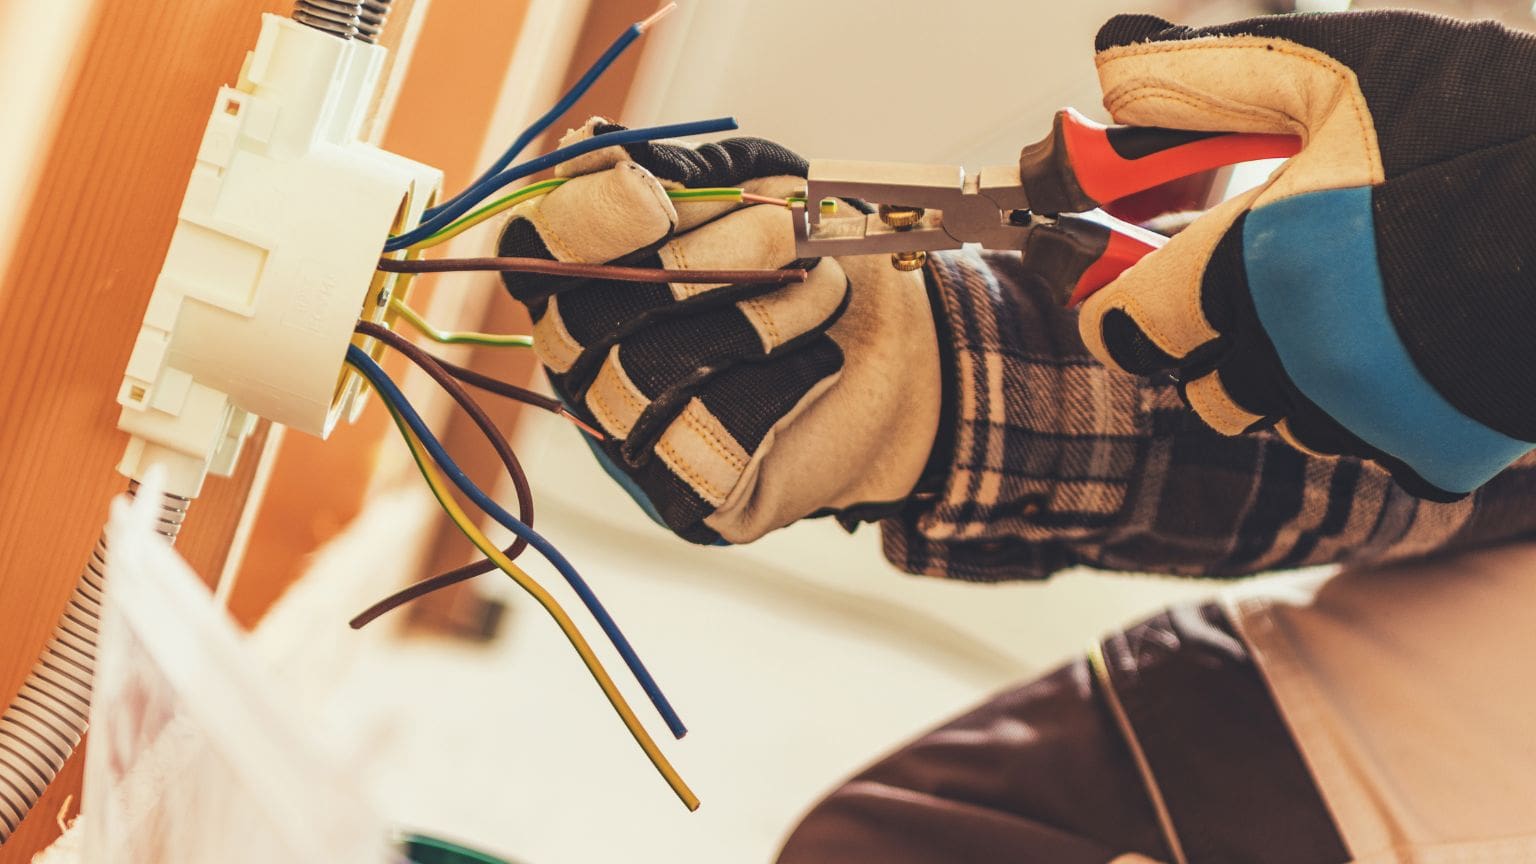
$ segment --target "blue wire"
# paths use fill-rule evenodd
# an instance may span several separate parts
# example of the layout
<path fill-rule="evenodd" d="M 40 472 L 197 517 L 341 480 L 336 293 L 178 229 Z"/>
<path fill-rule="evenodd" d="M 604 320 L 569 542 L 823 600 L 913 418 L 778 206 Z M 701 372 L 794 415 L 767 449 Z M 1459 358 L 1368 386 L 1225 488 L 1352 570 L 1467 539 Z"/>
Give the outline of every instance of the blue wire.
<path fill-rule="evenodd" d="M 465 190 L 447 201 L 427 210 L 425 215 L 428 219 L 465 196 L 477 185 L 488 180 L 509 165 L 533 140 L 573 107 L 574 103 L 598 80 L 626 49 L 640 37 L 644 31 L 637 22 L 624 30 L 573 86 L 561 98 L 553 107 L 524 130 L 501 156 Z"/>
<path fill-rule="evenodd" d="M 482 491 L 455 463 L 395 383 L 370 356 L 355 345 L 348 345 L 347 361 L 367 378 L 381 396 L 397 409 L 434 460 L 457 486 L 486 513 L 517 536 L 525 540 L 551 562 L 567 581 L 613 644 L 675 737 L 680 739 L 687 733 L 686 728 L 622 632 L 590 588 L 572 566 L 549 541 L 513 516 Z"/>
<path fill-rule="evenodd" d="M 735 118 L 723 117 L 713 119 L 637 129 L 628 129 L 598 135 L 555 150 L 503 171 L 477 183 L 458 198 L 410 231 L 390 238 L 384 246 L 385 251 L 396 251 L 426 239 L 503 187 L 514 181 L 547 169 L 581 155 L 606 147 L 673 137 L 683 137 L 738 129 Z"/>

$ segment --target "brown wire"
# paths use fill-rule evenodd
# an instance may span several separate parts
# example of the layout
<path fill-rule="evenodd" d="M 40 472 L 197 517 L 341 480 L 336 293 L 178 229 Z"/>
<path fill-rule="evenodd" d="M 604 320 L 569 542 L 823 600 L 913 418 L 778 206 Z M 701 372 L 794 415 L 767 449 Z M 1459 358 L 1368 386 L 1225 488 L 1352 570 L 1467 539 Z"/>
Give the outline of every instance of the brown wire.
<path fill-rule="evenodd" d="M 660 283 L 745 284 L 784 284 L 802 282 L 808 277 L 805 269 L 761 270 L 709 270 L 644 268 L 572 263 L 535 258 L 495 257 L 402 260 L 382 257 L 377 265 L 379 270 L 398 273 L 425 273 L 475 271 L 522 272 L 594 279 Z"/>
<path fill-rule="evenodd" d="M 489 440 L 512 480 L 518 502 L 519 520 L 532 527 L 534 514 L 531 488 L 524 471 L 510 445 L 483 408 L 434 356 L 402 336 L 377 323 L 360 321 L 354 329 L 358 333 L 375 338 L 402 354 L 441 386 L 468 415 Z M 379 601 L 348 622 L 353 629 L 359 629 L 384 614 L 418 597 L 496 569 L 496 565 L 488 560 L 481 560 L 416 583 Z M 526 548 L 527 540 L 519 538 L 504 551 L 508 558 L 514 558 Z"/>
<path fill-rule="evenodd" d="M 439 362 L 449 374 L 461 381 L 482 390 L 543 409 L 562 416 L 599 441 L 607 440 L 606 434 L 569 411 L 561 400 L 483 374 L 438 358 Z"/>

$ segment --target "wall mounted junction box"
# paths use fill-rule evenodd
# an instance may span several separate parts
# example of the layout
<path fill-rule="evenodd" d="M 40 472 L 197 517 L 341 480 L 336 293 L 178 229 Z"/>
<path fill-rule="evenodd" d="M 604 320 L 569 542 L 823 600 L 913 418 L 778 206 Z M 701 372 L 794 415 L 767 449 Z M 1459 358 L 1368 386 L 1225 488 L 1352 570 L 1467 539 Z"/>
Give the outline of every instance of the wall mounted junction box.
<path fill-rule="evenodd" d="M 383 71 L 386 48 L 339 38 L 279 16 L 265 15 L 257 46 L 248 56 L 237 86 L 221 88 L 202 139 L 171 243 L 118 392 L 119 427 L 133 436 L 118 470 L 138 479 L 151 463 L 167 465 L 170 493 L 195 497 L 207 472 L 228 475 L 259 416 L 324 438 L 342 418 L 356 418 L 364 391 L 360 377 L 343 364 L 348 344 L 355 342 L 375 355 L 381 347 L 352 333 L 358 319 L 382 320 L 398 278 L 375 268 L 386 238 L 416 225 L 441 188 L 441 172 L 367 144 L 359 136 Z"/>

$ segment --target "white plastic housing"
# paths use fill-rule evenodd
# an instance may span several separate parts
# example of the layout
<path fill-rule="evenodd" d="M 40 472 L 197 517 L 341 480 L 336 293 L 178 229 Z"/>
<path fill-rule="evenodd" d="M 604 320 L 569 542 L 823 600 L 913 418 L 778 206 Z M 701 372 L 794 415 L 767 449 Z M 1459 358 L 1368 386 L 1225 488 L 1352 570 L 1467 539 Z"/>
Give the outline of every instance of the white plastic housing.
<path fill-rule="evenodd" d="M 167 255 L 144 317 L 118 397 L 121 428 L 134 436 L 118 470 L 139 479 L 151 463 L 165 464 L 170 474 L 167 492 L 195 497 L 206 473 L 229 474 L 258 416 L 323 438 L 360 398 L 359 379 L 343 363 L 358 318 L 381 319 L 397 279 L 375 269 L 386 236 L 416 224 L 441 185 L 441 172 L 359 141 L 359 133 L 379 82 L 386 49 L 354 40 L 344 40 L 278 16 L 265 15 L 259 41 L 248 57 L 237 88 L 221 88 L 202 141 Z"/>

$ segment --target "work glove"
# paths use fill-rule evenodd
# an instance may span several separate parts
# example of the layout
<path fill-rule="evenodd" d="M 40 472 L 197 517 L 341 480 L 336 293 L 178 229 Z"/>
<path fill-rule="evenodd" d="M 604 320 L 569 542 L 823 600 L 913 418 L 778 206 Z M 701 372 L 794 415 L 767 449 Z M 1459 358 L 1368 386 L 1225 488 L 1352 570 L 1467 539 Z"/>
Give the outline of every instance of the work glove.
<path fill-rule="evenodd" d="M 887 257 L 797 261 L 790 211 L 782 205 L 670 200 L 666 190 L 687 187 L 735 187 L 778 198 L 804 193 L 807 162 L 777 144 L 751 137 L 698 146 L 659 143 L 606 148 L 564 164 L 559 173 L 571 180 L 546 195 L 516 207 L 499 240 L 500 255 L 671 269 L 809 269 L 806 282 L 783 285 L 654 284 L 506 273 L 505 286 L 532 313 L 535 348 L 559 397 L 612 438 L 594 449 L 607 469 L 653 517 L 684 538 L 698 543 L 744 543 L 811 514 L 879 516 L 906 500 L 924 473 L 939 423 L 942 384 L 935 326 L 921 273 L 895 271 Z M 566 137 L 564 144 L 620 128 L 595 119 Z"/>
<path fill-rule="evenodd" d="M 1490 22 L 1468 23 L 1405 11 L 1265 17 L 1207 29 L 1180 28 L 1152 16 L 1126 15 L 1110 20 L 1098 34 L 1096 59 L 1107 109 L 1118 123 L 1185 129 L 1299 134 L 1305 147 L 1259 188 L 1221 204 L 1082 304 L 1080 329 L 1087 346 L 1100 360 L 1136 374 L 1174 374 L 1188 403 L 1216 430 L 1231 435 L 1269 426 L 1306 451 L 1374 458 L 1407 489 L 1423 497 L 1448 501 L 1475 489 L 1532 447 L 1536 426 L 1536 39 Z"/>

